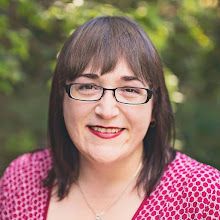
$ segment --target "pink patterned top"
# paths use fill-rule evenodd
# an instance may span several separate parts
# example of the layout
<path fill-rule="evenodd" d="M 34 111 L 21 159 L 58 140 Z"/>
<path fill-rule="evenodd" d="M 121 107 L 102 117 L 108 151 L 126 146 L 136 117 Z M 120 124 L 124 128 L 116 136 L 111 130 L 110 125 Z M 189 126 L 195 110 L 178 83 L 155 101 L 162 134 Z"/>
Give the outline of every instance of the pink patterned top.
<path fill-rule="evenodd" d="M 185 219 L 192 220 L 220 220 L 220 172 L 216 169 L 207 165 L 200 163 L 181 153 L 177 152 L 175 159 L 170 164 L 166 169 L 162 178 L 159 184 L 147 199 L 145 198 L 131 220 L 181 220 Z M 32 153 L 25 154 L 12 162 L 5 172 L 3 176 L 0 180 L 0 220 L 46 220 L 50 194 L 50 189 L 42 187 L 42 181 L 46 176 L 48 171 L 51 167 L 51 157 L 48 149 Z"/>

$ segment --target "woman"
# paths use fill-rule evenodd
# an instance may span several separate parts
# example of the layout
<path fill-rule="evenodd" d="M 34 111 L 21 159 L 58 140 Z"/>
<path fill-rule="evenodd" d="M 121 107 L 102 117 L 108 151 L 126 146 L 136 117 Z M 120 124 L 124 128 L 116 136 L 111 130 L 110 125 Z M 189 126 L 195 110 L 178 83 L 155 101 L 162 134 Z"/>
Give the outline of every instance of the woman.
<path fill-rule="evenodd" d="M 165 84 L 161 62 L 156 50 L 146 34 L 135 22 L 123 17 L 99 17 L 88 22 L 77 29 L 66 42 L 59 55 L 52 84 L 49 111 L 49 136 L 50 148 L 24 155 L 12 162 L 1 179 L 1 219 L 42 219 L 46 220 L 66 219 L 95 220 L 130 219 L 134 220 L 145 219 L 219 219 L 219 180 L 220 174 L 216 169 L 198 162 L 179 152 L 174 151 L 171 143 L 174 138 L 174 125 L 172 109 Z"/>

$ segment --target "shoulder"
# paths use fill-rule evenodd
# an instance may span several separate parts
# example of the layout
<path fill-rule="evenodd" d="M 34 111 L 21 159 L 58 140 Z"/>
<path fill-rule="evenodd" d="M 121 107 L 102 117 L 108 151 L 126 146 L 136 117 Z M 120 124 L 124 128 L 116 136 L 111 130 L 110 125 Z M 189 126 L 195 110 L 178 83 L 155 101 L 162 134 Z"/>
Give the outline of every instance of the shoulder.
<path fill-rule="evenodd" d="M 220 171 L 213 167 L 206 164 L 201 163 L 182 153 L 178 152 L 177 151 L 175 159 L 171 162 L 167 169 L 167 173 L 175 177 L 175 176 L 178 177 L 178 180 L 181 179 L 183 183 L 185 178 L 188 181 L 190 178 L 193 182 L 200 181 L 204 183 L 208 183 L 203 185 L 205 185 L 213 183 L 219 183 L 220 177 Z"/>
<path fill-rule="evenodd" d="M 37 151 L 24 154 L 12 161 L 5 171 L 1 179 L 1 181 L 6 182 L 10 182 L 12 183 L 21 181 L 25 180 L 22 178 L 29 178 L 29 177 L 33 178 L 42 179 L 46 177 L 48 171 L 51 167 L 51 157 L 49 149 L 42 149 L 44 150 L 39 150 Z"/>
<path fill-rule="evenodd" d="M 191 158 L 184 154 L 177 152 L 174 160 L 167 166 L 161 179 L 157 186 L 150 196 L 145 198 L 134 218 L 135 219 L 151 219 L 149 216 L 155 219 L 211 219 L 215 220 L 219 219 L 220 205 L 220 187 L 219 183 L 220 179 L 220 173 L 217 169 L 199 162 Z"/>
<path fill-rule="evenodd" d="M 184 154 L 177 152 L 176 157 L 172 163 L 169 166 L 165 175 L 168 177 L 173 187 L 174 185 L 171 201 L 174 200 L 179 201 L 188 213 L 192 213 L 195 218 L 194 213 L 197 213 L 196 219 L 204 218 L 208 217 L 216 220 L 219 215 L 220 205 L 220 171 L 213 167 L 199 162 L 195 160 Z"/>
<path fill-rule="evenodd" d="M 32 181 L 43 180 L 46 176 L 48 172 L 51 167 L 51 157 L 49 149 L 42 149 L 44 150 L 40 150 L 33 152 L 27 153 L 20 156 L 11 162 L 9 166 L 8 166 L 0 180 L 0 187 L 7 186 L 7 185 L 12 187 L 13 188 L 17 185 L 19 186 L 22 182 L 27 184 L 31 182 Z"/>
<path fill-rule="evenodd" d="M 43 186 L 43 180 L 46 176 L 51 167 L 51 157 L 49 149 L 46 149 L 24 154 L 13 161 L 11 163 L 5 171 L 3 175 L 0 180 L 0 209 L 2 212 L 0 216 L 0 219 L 17 219 L 16 217 L 18 213 L 22 216 L 21 219 L 28 219 L 35 213 L 41 213 L 43 209 L 42 207 L 45 207 L 47 203 L 49 190 Z M 40 217 L 37 219 L 41 219 Z"/>
<path fill-rule="evenodd" d="M 177 152 L 176 157 L 170 164 L 165 172 L 165 177 L 169 177 L 169 179 L 172 183 L 176 185 L 178 190 L 179 188 L 181 191 L 183 187 L 187 190 L 191 190 L 195 192 L 198 191 L 205 191 L 208 193 L 210 193 L 216 190 L 217 192 L 220 188 L 219 187 L 220 175 L 220 171 L 213 167 L 199 162 L 186 155 L 179 152 Z M 203 195 L 205 194 L 204 192 Z"/>

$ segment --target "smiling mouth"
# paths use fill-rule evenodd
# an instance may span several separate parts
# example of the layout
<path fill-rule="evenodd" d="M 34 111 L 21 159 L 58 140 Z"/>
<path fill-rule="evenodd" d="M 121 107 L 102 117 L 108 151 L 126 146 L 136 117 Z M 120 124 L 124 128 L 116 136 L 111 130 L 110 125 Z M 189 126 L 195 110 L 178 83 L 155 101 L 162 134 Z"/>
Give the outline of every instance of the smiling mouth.
<path fill-rule="evenodd" d="M 91 126 L 90 128 L 96 131 L 103 133 L 116 133 L 124 129 L 120 128 L 107 128 L 96 126 Z"/>
<path fill-rule="evenodd" d="M 124 128 L 107 127 L 97 126 L 88 126 L 90 131 L 97 136 L 101 138 L 107 139 L 114 138 L 120 135 L 124 129 Z"/>

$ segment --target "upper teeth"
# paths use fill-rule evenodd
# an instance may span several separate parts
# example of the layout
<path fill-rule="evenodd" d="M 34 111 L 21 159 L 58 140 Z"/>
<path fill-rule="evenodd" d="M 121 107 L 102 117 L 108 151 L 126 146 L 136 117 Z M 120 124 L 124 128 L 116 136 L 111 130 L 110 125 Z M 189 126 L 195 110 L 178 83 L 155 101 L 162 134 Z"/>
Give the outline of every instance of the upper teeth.
<path fill-rule="evenodd" d="M 97 131 L 105 133 L 116 133 L 120 131 L 122 129 L 118 128 L 109 128 L 95 127 L 91 127 L 96 131 Z"/>

